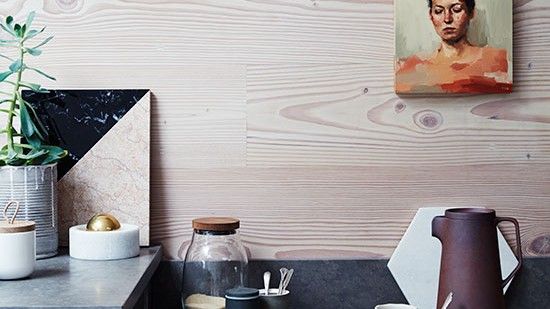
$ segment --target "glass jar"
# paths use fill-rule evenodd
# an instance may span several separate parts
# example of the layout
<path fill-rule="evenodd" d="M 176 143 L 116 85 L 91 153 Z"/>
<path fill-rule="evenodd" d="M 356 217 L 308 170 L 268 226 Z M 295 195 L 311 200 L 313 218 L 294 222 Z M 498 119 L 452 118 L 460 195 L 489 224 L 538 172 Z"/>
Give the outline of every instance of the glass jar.
<path fill-rule="evenodd" d="M 182 284 L 182 304 L 184 309 L 191 309 L 202 308 L 207 304 L 211 304 L 213 308 L 223 308 L 225 304 L 224 294 L 227 290 L 247 286 L 247 276 L 248 258 L 237 231 L 240 225 L 239 220 L 234 218 L 208 217 L 193 220 L 193 236 L 185 256 Z"/>

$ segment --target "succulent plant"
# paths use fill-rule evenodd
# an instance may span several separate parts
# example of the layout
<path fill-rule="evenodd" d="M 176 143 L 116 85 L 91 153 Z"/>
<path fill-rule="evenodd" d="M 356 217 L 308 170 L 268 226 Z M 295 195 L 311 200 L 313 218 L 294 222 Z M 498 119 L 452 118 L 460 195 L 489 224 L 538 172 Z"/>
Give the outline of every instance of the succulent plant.
<path fill-rule="evenodd" d="M 44 32 L 45 28 L 35 29 L 31 28 L 35 13 L 31 11 L 23 24 L 15 23 L 13 16 L 8 16 L 4 21 L 0 22 L 0 27 L 7 35 L 8 39 L 0 39 L 0 45 L 3 50 L 10 51 L 17 55 L 13 57 L 2 54 L 0 56 L 9 61 L 8 69 L 0 73 L 0 83 L 5 83 L 13 86 L 12 91 L 0 91 L 0 113 L 8 114 L 5 128 L 0 129 L 0 134 L 6 135 L 6 143 L 0 150 L 0 166 L 5 165 L 17 166 L 26 165 L 43 165 L 55 163 L 67 155 L 67 151 L 59 147 L 45 144 L 47 133 L 36 112 L 32 105 L 24 100 L 22 96 L 22 89 L 28 89 L 35 92 L 49 92 L 38 84 L 33 83 L 23 80 L 23 72 L 28 71 L 33 71 L 50 80 L 55 80 L 55 78 L 34 67 L 27 66 L 24 60 L 26 56 L 39 56 L 42 52 L 40 48 L 49 42 L 54 36 L 48 37 L 37 44 L 30 44 Z M 15 128 L 14 117 L 19 117 L 19 128 Z"/>

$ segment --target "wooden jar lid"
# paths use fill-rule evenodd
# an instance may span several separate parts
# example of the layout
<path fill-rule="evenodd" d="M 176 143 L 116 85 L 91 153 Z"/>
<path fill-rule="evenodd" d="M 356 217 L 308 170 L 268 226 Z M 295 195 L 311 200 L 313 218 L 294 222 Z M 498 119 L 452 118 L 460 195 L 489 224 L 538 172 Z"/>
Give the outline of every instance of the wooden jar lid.
<path fill-rule="evenodd" d="M 15 221 L 11 224 L 6 221 L 0 221 L 0 234 L 5 233 L 18 233 L 31 231 L 35 230 L 35 222 L 31 221 Z"/>
<path fill-rule="evenodd" d="M 210 231 L 217 231 L 219 232 L 237 230 L 240 226 L 240 222 L 237 218 L 223 217 L 206 217 L 202 218 L 193 219 L 192 223 L 193 229 L 199 230 Z"/>

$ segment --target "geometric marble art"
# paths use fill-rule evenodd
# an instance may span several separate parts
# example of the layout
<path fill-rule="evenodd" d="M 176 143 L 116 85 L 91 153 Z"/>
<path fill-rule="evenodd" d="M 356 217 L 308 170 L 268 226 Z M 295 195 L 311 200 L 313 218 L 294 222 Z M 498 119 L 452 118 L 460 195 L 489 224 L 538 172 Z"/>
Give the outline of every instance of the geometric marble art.
<path fill-rule="evenodd" d="M 387 266 L 410 304 L 416 306 L 420 309 L 425 309 L 436 308 L 436 302 L 438 287 L 441 253 L 441 244 L 439 240 L 432 236 L 431 225 L 432 220 L 436 216 L 444 215 L 446 208 L 432 207 L 434 208 L 420 208 L 402 238 L 390 259 Z M 516 266 L 518 262 L 512 250 L 507 242 L 501 232 L 497 228 L 497 233 L 499 246 L 502 277 L 505 278 L 511 273 Z M 503 289 L 506 291 L 509 284 Z"/>
<path fill-rule="evenodd" d="M 146 90 L 53 90 L 48 94 L 33 94 L 25 92 L 24 96 L 35 108 L 48 133 L 49 143 L 61 146 L 69 151 L 69 156 L 59 163 L 60 177 L 58 184 L 59 230 L 60 245 L 68 245 L 68 228 L 74 225 L 84 224 L 96 213 L 105 212 L 114 215 L 120 222 L 138 225 L 140 229 L 140 245 L 145 246 L 149 245 L 149 226 L 150 138 L 150 92 Z"/>

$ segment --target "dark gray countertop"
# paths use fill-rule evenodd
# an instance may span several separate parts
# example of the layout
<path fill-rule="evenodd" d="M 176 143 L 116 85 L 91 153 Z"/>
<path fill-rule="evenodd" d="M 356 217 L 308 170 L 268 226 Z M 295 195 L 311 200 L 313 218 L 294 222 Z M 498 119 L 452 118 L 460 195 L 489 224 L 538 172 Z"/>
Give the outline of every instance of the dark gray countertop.
<path fill-rule="evenodd" d="M 284 267 L 296 269 L 289 287 L 291 299 L 291 309 L 372 309 L 376 304 L 393 303 L 407 303 L 398 286 L 387 267 L 388 260 L 329 260 L 251 261 L 249 265 L 249 286 L 259 288 L 263 286 L 263 273 L 267 270 L 272 271 L 272 286 L 277 283 L 279 268 Z M 536 258 L 529 257 L 524 259 L 524 266 L 512 283 L 506 297 L 507 309 L 550 309 L 550 257 Z M 152 308 L 173 309 L 181 309 L 181 288 L 183 265 L 183 261 L 162 261 L 152 280 Z"/>
<path fill-rule="evenodd" d="M 160 246 L 146 248 L 142 248 L 138 257 L 129 259 L 109 261 L 89 261 L 73 259 L 68 256 L 66 250 L 56 257 L 37 261 L 35 272 L 29 278 L 10 281 L 0 281 L 0 308 L 100 308 L 104 309 L 125 308 L 132 308 L 143 293 L 160 262 L 162 254 Z"/>

